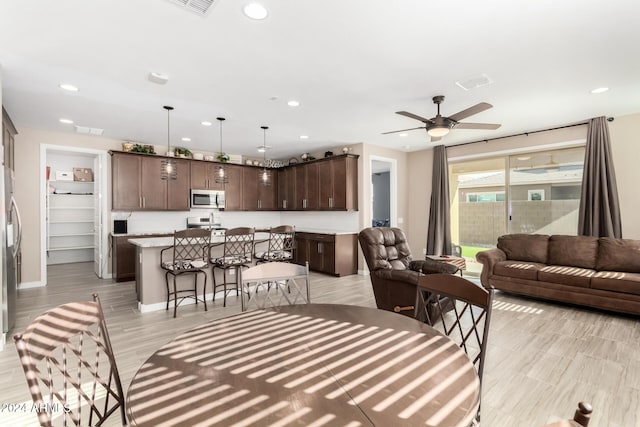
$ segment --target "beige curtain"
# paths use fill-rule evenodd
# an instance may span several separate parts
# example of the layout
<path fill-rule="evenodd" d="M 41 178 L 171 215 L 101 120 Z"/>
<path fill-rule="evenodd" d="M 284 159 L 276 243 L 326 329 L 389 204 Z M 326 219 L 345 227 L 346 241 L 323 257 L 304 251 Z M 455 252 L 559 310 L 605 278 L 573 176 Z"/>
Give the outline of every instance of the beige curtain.
<path fill-rule="evenodd" d="M 439 145 L 434 148 L 433 160 L 432 183 L 427 242 L 427 254 L 438 255 L 451 255 L 451 250 L 450 207 L 449 186 L 448 177 L 448 164 L 445 145 Z"/>
<path fill-rule="evenodd" d="M 622 236 L 619 203 L 615 173 L 611 152 L 608 124 L 605 117 L 599 117 L 589 120 L 584 166 L 578 225 L 578 235 L 621 238 Z"/>

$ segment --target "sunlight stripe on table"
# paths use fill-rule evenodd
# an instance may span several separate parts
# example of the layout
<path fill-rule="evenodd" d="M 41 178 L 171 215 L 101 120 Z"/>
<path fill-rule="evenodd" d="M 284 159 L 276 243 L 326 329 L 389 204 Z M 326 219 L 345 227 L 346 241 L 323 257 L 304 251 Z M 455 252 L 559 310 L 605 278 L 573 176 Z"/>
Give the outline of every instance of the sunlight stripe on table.
<path fill-rule="evenodd" d="M 259 395 L 252 399 L 238 404 L 235 406 L 223 412 L 218 413 L 214 416 L 209 417 L 207 420 L 193 425 L 195 427 L 200 427 L 214 425 L 221 422 L 226 419 L 251 408 L 256 405 L 270 398 L 266 395 Z"/>
<path fill-rule="evenodd" d="M 280 401 L 246 418 L 241 421 L 233 423 L 231 426 L 234 427 L 244 427 L 257 424 L 266 417 L 276 412 L 289 406 L 291 404 L 288 402 Z"/>
<path fill-rule="evenodd" d="M 136 400 L 129 403 L 134 406 L 136 413 L 143 413 L 145 409 L 168 402 L 179 402 L 177 399 L 181 399 L 184 395 L 191 396 L 197 395 L 201 398 L 210 397 L 218 393 L 231 389 L 231 385 L 225 384 L 212 388 L 208 388 L 204 391 L 193 392 L 204 387 L 209 387 L 214 383 L 210 380 L 203 380 L 186 387 L 173 387 L 174 391 L 167 393 L 163 393 L 157 397 L 138 403 L 139 398 L 143 397 L 143 393 L 136 393 Z M 165 390 L 164 389 L 155 389 L 147 390 L 145 395 L 153 395 Z M 163 410 L 168 410 L 169 406 L 163 406 Z M 179 401 L 181 405 L 183 401 Z"/>
<path fill-rule="evenodd" d="M 292 353 L 297 355 L 283 360 L 279 363 L 271 364 L 266 368 L 254 373 L 249 374 L 247 378 L 256 378 L 271 372 L 290 365 L 301 360 L 307 359 L 313 355 L 351 341 L 356 338 L 366 334 L 365 339 L 369 340 L 376 336 L 380 335 L 380 332 L 373 335 L 368 335 L 378 329 L 376 326 L 361 330 L 349 335 L 336 340 L 331 340 L 332 337 L 328 339 L 318 340 L 318 344 L 325 341 L 329 341 L 329 343 L 311 348 L 306 343 L 290 349 L 287 353 Z M 257 361 L 250 366 L 253 368 L 266 364 L 261 361 Z M 282 359 L 282 353 L 271 356 L 270 359 Z M 246 370 L 244 367 L 231 372 L 234 373 L 241 372 Z M 296 366 L 296 370 L 306 364 Z M 267 382 L 274 382 L 278 380 L 271 381 L 271 377 Z M 286 376 L 285 372 L 279 375 Z M 346 350 L 349 346 L 341 348 Z"/>
<path fill-rule="evenodd" d="M 440 344 L 438 343 L 445 337 L 437 336 L 431 338 L 427 341 L 415 347 L 408 351 L 403 352 L 386 363 L 380 364 L 377 368 L 366 373 L 345 384 L 324 396 L 329 399 L 334 399 L 342 395 L 345 391 L 349 391 L 365 382 L 366 381 L 382 373 L 386 372 L 390 369 L 395 369 L 397 364 L 401 363 L 406 359 L 412 358 L 416 354 L 421 353 L 431 346 Z M 398 350 L 403 347 L 399 345 L 394 350 Z M 452 341 L 448 340 L 453 346 L 454 344 Z"/>
<path fill-rule="evenodd" d="M 167 367 L 162 366 L 152 367 L 156 365 L 150 364 L 144 364 L 140 369 L 138 373 L 136 373 L 136 380 L 145 378 L 152 375 L 155 376 L 163 372 L 169 371 Z"/>
<path fill-rule="evenodd" d="M 249 394 L 250 390 L 240 390 L 236 392 L 205 403 L 207 398 L 226 390 L 221 386 L 216 388 L 199 393 L 182 400 L 168 402 L 169 404 L 149 413 L 135 417 L 135 423 L 140 424 L 153 421 L 156 426 L 163 425 L 179 425 L 184 421 L 200 413 L 208 411 L 216 407 L 220 406 Z"/>
<path fill-rule="evenodd" d="M 284 322 L 262 324 L 259 329 L 254 326 L 250 331 L 237 330 L 229 332 L 230 337 L 226 339 L 214 339 L 206 340 L 206 342 L 194 344 L 188 348 L 179 353 L 176 352 L 172 357 L 177 358 L 182 358 L 189 362 L 195 362 L 203 358 L 203 354 L 207 356 L 218 353 L 221 353 L 238 348 L 245 348 L 250 344 L 261 343 L 264 339 L 271 338 L 276 338 L 311 327 L 318 329 L 324 327 L 328 324 L 320 319 L 297 319 L 291 322 L 283 321 Z"/>
<path fill-rule="evenodd" d="M 433 377 L 442 371 L 453 362 L 462 357 L 467 357 L 461 352 L 456 352 L 429 369 L 421 373 L 420 371 L 414 372 L 415 378 L 382 401 L 373 407 L 373 410 L 379 412 L 383 411 L 396 402 L 403 398 L 413 390 Z M 471 364 L 465 364 L 465 369 L 458 369 L 453 374 L 449 375 L 435 387 L 416 401 L 422 403 L 409 405 L 413 412 L 407 409 L 401 413 L 409 414 L 406 418 L 414 414 L 420 408 L 430 401 L 432 397 L 452 385 L 461 376 L 465 374 L 471 369 L 473 369 Z"/>
<path fill-rule="evenodd" d="M 421 357 L 415 360 L 381 381 L 370 387 L 365 391 L 359 395 L 352 397 L 355 405 L 363 402 L 367 399 L 373 396 L 388 385 L 397 381 L 408 375 L 412 375 L 419 370 L 420 367 L 430 360 L 434 358 L 452 346 L 456 346 L 453 341 L 446 339 L 447 341 Z M 377 371 L 382 372 L 386 370 L 393 370 L 398 368 L 400 360 L 404 359 L 402 355 L 383 364 Z M 443 336 L 441 339 L 445 339 Z"/>
<path fill-rule="evenodd" d="M 391 332 L 396 332 L 392 329 L 386 329 L 375 334 L 369 335 L 357 341 L 349 340 L 344 340 L 345 342 L 354 341 L 345 346 L 316 358 L 306 363 L 299 365 L 294 368 L 268 379 L 267 382 L 275 382 L 283 378 L 290 376 L 294 373 L 311 368 L 320 364 L 320 368 L 309 374 L 306 377 L 312 378 L 326 372 L 330 367 L 323 362 L 329 360 L 344 353 L 348 353 L 352 350 L 366 344 L 371 341 L 381 338 Z M 284 386 L 287 388 L 292 388 L 302 383 L 302 378 L 297 378 Z M 342 361 L 345 359 L 340 359 L 333 363 L 337 366 L 348 361 Z M 316 349 L 323 352 L 326 349 Z"/>
<path fill-rule="evenodd" d="M 383 351 L 374 353 L 374 355 L 370 355 L 355 365 L 351 365 L 348 369 L 338 372 L 334 372 L 332 376 L 305 389 L 304 392 L 310 394 L 314 393 L 325 387 L 335 383 L 337 379 L 341 379 L 359 370 L 369 366 L 374 362 L 385 357 L 399 349 L 395 346 L 389 346 Z M 407 338 L 403 341 L 402 345 L 406 345 L 412 343 L 417 340 L 423 339 L 423 335 L 414 335 Z M 382 346 L 387 344 L 387 340 L 381 342 Z M 391 337 L 388 339 L 392 339 L 395 337 Z"/>
<path fill-rule="evenodd" d="M 266 427 L 284 427 L 290 424 L 309 413 L 313 410 L 308 407 L 303 407 L 271 424 Z"/>
<path fill-rule="evenodd" d="M 200 363 L 200 366 L 207 366 L 215 364 L 216 369 L 226 369 L 232 366 L 244 363 L 254 358 L 261 357 L 273 353 L 278 353 L 285 349 L 297 344 L 306 342 L 310 338 L 320 336 L 319 341 L 324 341 L 342 335 L 351 333 L 358 329 L 362 328 L 362 325 L 356 325 L 346 329 L 341 329 L 345 324 L 338 324 L 310 334 L 304 334 L 296 333 L 288 334 L 288 339 L 284 343 L 279 343 L 282 339 L 266 341 L 261 344 L 243 350 L 230 353 L 226 353 L 222 356 L 214 359 L 210 359 Z M 333 332 L 331 335 L 321 336 L 328 332 Z M 243 357 L 238 357 L 245 353 L 250 353 Z M 223 363 L 218 363 L 227 359 L 230 361 Z M 337 332 L 332 331 L 337 330 Z"/>
<path fill-rule="evenodd" d="M 430 425 L 440 425 L 447 416 L 457 410 L 462 403 L 477 390 L 477 384 L 469 384 L 452 399 L 448 401 L 431 417 L 427 420 L 425 424 Z M 469 422 L 474 418 L 475 414 L 474 412 L 469 415 Z M 469 423 L 467 422 L 459 425 L 468 425 Z"/>
<path fill-rule="evenodd" d="M 169 391 L 175 388 L 182 389 L 181 384 L 189 383 L 196 379 L 194 375 L 189 375 L 170 382 L 161 382 L 158 384 L 143 391 L 144 386 L 139 383 L 135 383 L 136 390 L 135 399 L 138 400 L 152 395 Z M 209 386 L 213 384 L 213 380 L 205 379 L 207 380 L 202 380 L 197 383 L 197 387 Z M 190 388 L 194 386 L 189 386 Z"/>
<path fill-rule="evenodd" d="M 160 355 L 172 355 L 176 354 L 176 358 L 185 358 L 191 354 L 195 354 L 201 349 L 225 346 L 235 343 L 239 345 L 251 338 L 255 340 L 260 338 L 261 333 L 265 330 L 274 329 L 273 333 L 277 333 L 278 328 L 287 327 L 293 327 L 296 325 L 306 324 L 311 319 L 298 317 L 294 319 L 280 318 L 274 319 L 269 318 L 261 324 L 261 328 L 249 327 L 237 327 L 230 325 L 225 329 L 220 329 L 202 333 L 199 340 L 195 338 L 184 341 L 180 339 L 171 342 L 163 347 L 158 353 Z M 322 321 L 319 319 L 313 319 L 314 323 Z M 189 350 L 184 350 L 185 346 Z"/>
<path fill-rule="evenodd" d="M 320 427 L 324 425 L 325 425 L 337 417 L 333 414 L 327 414 L 315 421 L 307 425 L 306 427 Z"/>
<path fill-rule="evenodd" d="M 161 375 L 141 381 L 136 381 L 136 387 L 141 388 L 154 385 L 158 383 L 162 383 L 176 377 L 183 375 L 183 373 L 179 371 L 167 371 L 165 374 Z M 196 378 L 193 376 L 186 377 L 180 377 L 183 378 L 191 379 Z M 172 382 L 168 382 L 171 384 Z"/>

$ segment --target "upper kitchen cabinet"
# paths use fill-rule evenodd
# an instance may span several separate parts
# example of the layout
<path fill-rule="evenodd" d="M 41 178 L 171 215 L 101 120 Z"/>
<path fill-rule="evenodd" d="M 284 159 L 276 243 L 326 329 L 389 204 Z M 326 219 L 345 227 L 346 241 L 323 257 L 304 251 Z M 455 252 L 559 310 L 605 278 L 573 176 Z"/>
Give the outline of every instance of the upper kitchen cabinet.
<path fill-rule="evenodd" d="M 278 180 L 277 189 L 278 205 L 278 209 L 283 210 L 290 210 L 294 209 L 295 189 L 296 185 L 295 178 L 295 169 L 291 167 L 277 169 Z"/>
<path fill-rule="evenodd" d="M 112 210 L 124 210 L 133 211 L 146 210 L 150 211 L 171 210 L 189 210 L 190 167 L 188 161 L 176 159 L 177 173 L 177 180 L 162 180 L 160 174 L 163 157 L 117 152 L 112 152 Z"/>
<path fill-rule="evenodd" d="M 228 181 L 224 186 L 225 194 L 225 211 L 238 211 L 242 210 L 243 200 L 243 168 L 245 167 L 239 165 L 225 164 L 225 168 Z"/>
<path fill-rule="evenodd" d="M 267 210 L 277 210 L 277 183 L 278 175 L 276 170 L 271 170 L 271 184 L 266 186 L 261 183 L 263 169 L 254 167 L 243 167 L 243 189 L 242 193 L 243 207 L 242 209 L 246 211 Z"/>
<path fill-rule="evenodd" d="M 296 183 L 295 187 L 294 210 L 318 210 L 319 192 L 318 162 L 311 162 L 303 164 L 294 166 L 294 177 Z"/>
<path fill-rule="evenodd" d="M 357 157 L 353 156 L 339 156 L 339 157 L 327 159 L 318 162 L 319 190 L 319 210 L 330 210 L 353 211 L 358 210 L 357 177 Z"/>
<path fill-rule="evenodd" d="M 191 173 L 191 189 L 212 190 L 224 190 L 224 184 L 220 183 L 216 183 L 215 176 L 216 171 L 219 164 L 206 161 L 194 160 L 190 161 Z"/>

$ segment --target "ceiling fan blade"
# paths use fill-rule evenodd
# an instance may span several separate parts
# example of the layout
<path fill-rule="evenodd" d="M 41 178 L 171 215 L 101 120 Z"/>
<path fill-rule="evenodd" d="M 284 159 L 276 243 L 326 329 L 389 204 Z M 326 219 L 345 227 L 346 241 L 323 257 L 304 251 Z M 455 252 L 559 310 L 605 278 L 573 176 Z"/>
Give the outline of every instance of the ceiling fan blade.
<path fill-rule="evenodd" d="M 431 142 L 436 142 L 441 140 L 443 138 L 441 137 L 431 137 L 431 141 L 430 139 Z"/>
<path fill-rule="evenodd" d="M 432 120 L 430 119 L 425 118 L 409 112 L 403 111 L 399 111 L 395 113 L 401 115 L 418 120 L 424 123 L 432 123 Z"/>
<path fill-rule="evenodd" d="M 425 129 L 425 127 L 418 127 L 414 128 L 400 130 L 392 131 L 381 133 L 384 134 L 390 134 L 395 133 L 408 131 L 420 129 Z"/>
<path fill-rule="evenodd" d="M 455 129 L 480 129 L 493 130 L 497 129 L 502 125 L 500 124 L 476 123 L 468 123 L 464 122 L 466 123 L 458 123 L 455 127 Z"/>
<path fill-rule="evenodd" d="M 459 112 L 453 115 L 449 116 L 450 120 L 459 121 L 470 116 L 477 114 L 493 107 L 492 105 L 485 102 L 482 102 Z"/>

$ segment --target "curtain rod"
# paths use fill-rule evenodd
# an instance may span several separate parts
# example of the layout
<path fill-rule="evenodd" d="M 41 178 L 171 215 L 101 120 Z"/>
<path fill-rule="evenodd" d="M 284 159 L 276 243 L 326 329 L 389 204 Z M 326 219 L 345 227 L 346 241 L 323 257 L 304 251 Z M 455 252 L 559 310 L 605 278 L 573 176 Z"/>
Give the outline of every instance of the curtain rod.
<path fill-rule="evenodd" d="M 573 127 L 578 126 L 586 125 L 590 122 L 589 121 L 584 121 L 572 124 L 561 126 L 545 129 L 537 130 L 515 134 L 485 139 L 469 142 L 447 146 L 448 147 L 457 147 L 484 142 L 508 138 L 519 136 L 528 136 L 532 134 Z M 607 121 L 611 122 L 614 121 L 614 117 L 607 117 Z"/>

